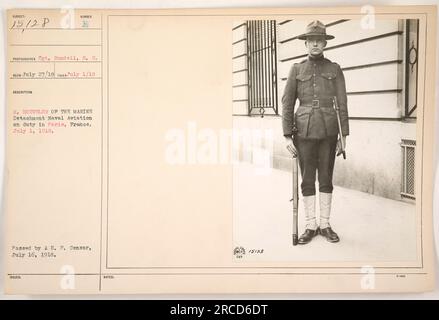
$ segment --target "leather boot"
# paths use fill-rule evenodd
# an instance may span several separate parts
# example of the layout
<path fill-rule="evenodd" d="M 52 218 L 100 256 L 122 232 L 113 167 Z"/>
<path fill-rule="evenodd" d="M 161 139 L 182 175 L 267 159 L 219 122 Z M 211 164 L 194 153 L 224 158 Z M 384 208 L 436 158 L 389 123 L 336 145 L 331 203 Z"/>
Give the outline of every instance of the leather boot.
<path fill-rule="evenodd" d="M 315 229 L 317 230 L 308 229 L 307 228 L 303 234 L 302 234 L 298 240 L 298 244 L 305 244 L 309 243 L 312 239 L 313 238 L 319 233 L 319 228 Z"/>
<path fill-rule="evenodd" d="M 329 227 L 322 229 L 320 229 L 320 234 L 326 238 L 327 240 L 328 241 L 332 243 L 339 242 L 340 239 L 339 238 L 337 234 L 337 233 L 334 232 L 330 226 Z"/>

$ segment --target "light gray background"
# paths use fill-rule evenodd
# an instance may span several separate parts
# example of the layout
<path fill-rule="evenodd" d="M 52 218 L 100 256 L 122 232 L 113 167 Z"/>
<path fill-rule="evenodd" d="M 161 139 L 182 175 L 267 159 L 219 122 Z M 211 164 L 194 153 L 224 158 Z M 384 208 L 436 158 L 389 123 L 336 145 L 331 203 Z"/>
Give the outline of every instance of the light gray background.
<path fill-rule="evenodd" d="M 14 8 L 58 8 L 64 6 L 70 6 L 74 8 L 111 8 L 124 9 L 147 8 L 214 8 L 237 7 L 317 7 L 340 6 L 383 5 L 439 5 L 439 0 L 427 1 L 358 1 L 354 0 L 346 1 L 322 0 L 318 1 L 308 0 L 295 1 L 265 0 L 230 0 L 218 1 L 152 0 L 108 0 L 104 2 L 97 0 L 79 0 L 75 1 L 59 0 L 55 1 L 45 0 L 37 1 L 33 0 L 3 0 L 0 4 L 1 14 L 0 34 L 2 38 L 0 44 L 0 70 L 5 70 L 5 50 L 6 46 L 5 9 Z M 1 209 L 0 214 L 0 299 L 120 299 L 372 299 L 439 299 L 439 266 L 437 257 L 439 256 L 439 198 L 437 190 L 439 186 L 439 176 L 435 169 L 434 212 L 434 222 L 436 250 L 436 269 L 437 275 L 435 291 L 421 294 L 298 294 L 216 295 L 85 295 L 63 296 L 7 296 L 3 295 L 4 279 L 4 215 Z M 2 183 L 0 189 L 2 197 L 1 208 L 3 209 L 3 190 L 4 184 L 3 179 L 5 151 L 5 135 L 6 131 L 5 120 L 5 88 L 6 76 L 4 71 L 0 81 L 0 99 L 1 103 L 0 122 L 0 175 Z M 436 111 L 435 119 L 435 139 L 439 142 L 439 112 Z M 436 170 L 438 166 L 438 149 L 436 142 L 434 152 Z M 438 109 L 438 100 L 439 84 L 437 79 L 436 85 L 436 110 Z M 436 74 L 439 79 L 439 63 L 436 63 Z M 437 34 L 439 44 L 439 27 Z"/>

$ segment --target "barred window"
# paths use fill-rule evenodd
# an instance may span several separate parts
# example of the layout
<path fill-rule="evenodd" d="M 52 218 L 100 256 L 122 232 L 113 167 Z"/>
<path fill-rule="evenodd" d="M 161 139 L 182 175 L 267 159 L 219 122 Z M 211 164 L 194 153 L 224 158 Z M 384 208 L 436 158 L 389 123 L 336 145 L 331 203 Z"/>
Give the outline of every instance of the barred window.
<path fill-rule="evenodd" d="M 418 45 L 419 23 L 419 19 L 411 19 L 406 21 L 406 41 L 405 48 L 406 46 L 405 73 L 406 74 L 405 81 L 405 107 L 404 118 L 416 118 L 417 98 L 418 82 L 417 84 L 418 72 Z"/>
<path fill-rule="evenodd" d="M 402 177 L 401 192 L 401 196 L 405 198 L 415 199 L 415 153 L 416 141 L 412 140 L 405 140 L 403 139 L 401 143 L 402 153 Z"/>
<path fill-rule="evenodd" d="M 255 20 L 253 21 L 247 21 L 247 55 L 248 77 L 248 111 L 249 115 L 258 114 L 262 116 L 265 114 L 278 114 L 277 70 L 276 39 L 276 20 Z"/>

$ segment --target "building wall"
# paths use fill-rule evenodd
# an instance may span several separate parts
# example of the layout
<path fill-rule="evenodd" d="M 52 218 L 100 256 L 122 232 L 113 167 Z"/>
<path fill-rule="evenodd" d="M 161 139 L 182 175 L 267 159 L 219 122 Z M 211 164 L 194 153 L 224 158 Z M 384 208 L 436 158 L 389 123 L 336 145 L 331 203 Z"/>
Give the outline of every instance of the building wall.
<path fill-rule="evenodd" d="M 363 29 L 359 20 L 321 21 L 327 25 L 327 33 L 334 35 L 335 39 L 329 41 L 324 55 L 332 61 L 337 62 L 342 68 L 345 76 L 348 95 L 348 107 L 350 119 L 350 135 L 347 139 L 347 160 L 338 159 L 335 169 L 334 184 L 393 199 L 401 199 L 401 139 L 415 140 L 416 128 L 414 121 L 403 120 L 405 104 L 404 96 L 405 26 L 404 20 L 376 20 L 374 29 Z M 303 32 L 310 21 L 294 20 L 277 21 L 278 90 L 279 116 L 248 117 L 246 65 L 246 27 L 243 21 L 236 22 L 233 32 L 233 56 L 236 57 L 233 62 L 233 104 L 234 124 L 236 128 L 273 129 L 273 141 L 266 146 L 273 145 L 273 167 L 289 170 L 290 166 L 289 156 L 284 146 L 284 141 L 281 129 L 281 100 L 287 76 L 292 65 L 306 59 L 305 43 L 296 37 Z"/>

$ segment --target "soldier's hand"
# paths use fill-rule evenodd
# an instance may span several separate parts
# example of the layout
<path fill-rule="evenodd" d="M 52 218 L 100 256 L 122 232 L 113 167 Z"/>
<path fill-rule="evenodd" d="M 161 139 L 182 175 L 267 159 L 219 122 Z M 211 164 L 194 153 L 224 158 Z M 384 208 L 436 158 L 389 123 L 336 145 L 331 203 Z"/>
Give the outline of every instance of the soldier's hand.
<path fill-rule="evenodd" d="M 339 156 L 342 152 L 346 150 L 346 136 L 341 137 L 343 138 L 339 139 L 338 139 L 336 147 L 336 155 Z M 343 139 L 344 150 L 342 150 L 342 148 L 341 139 L 342 139 Z"/>
<path fill-rule="evenodd" d="M 291 153 L 293 157 L 297 157 L 297 151 L 294 145 L 292 137 L 285 137 L 286 146 L 287 150 Z"/>

